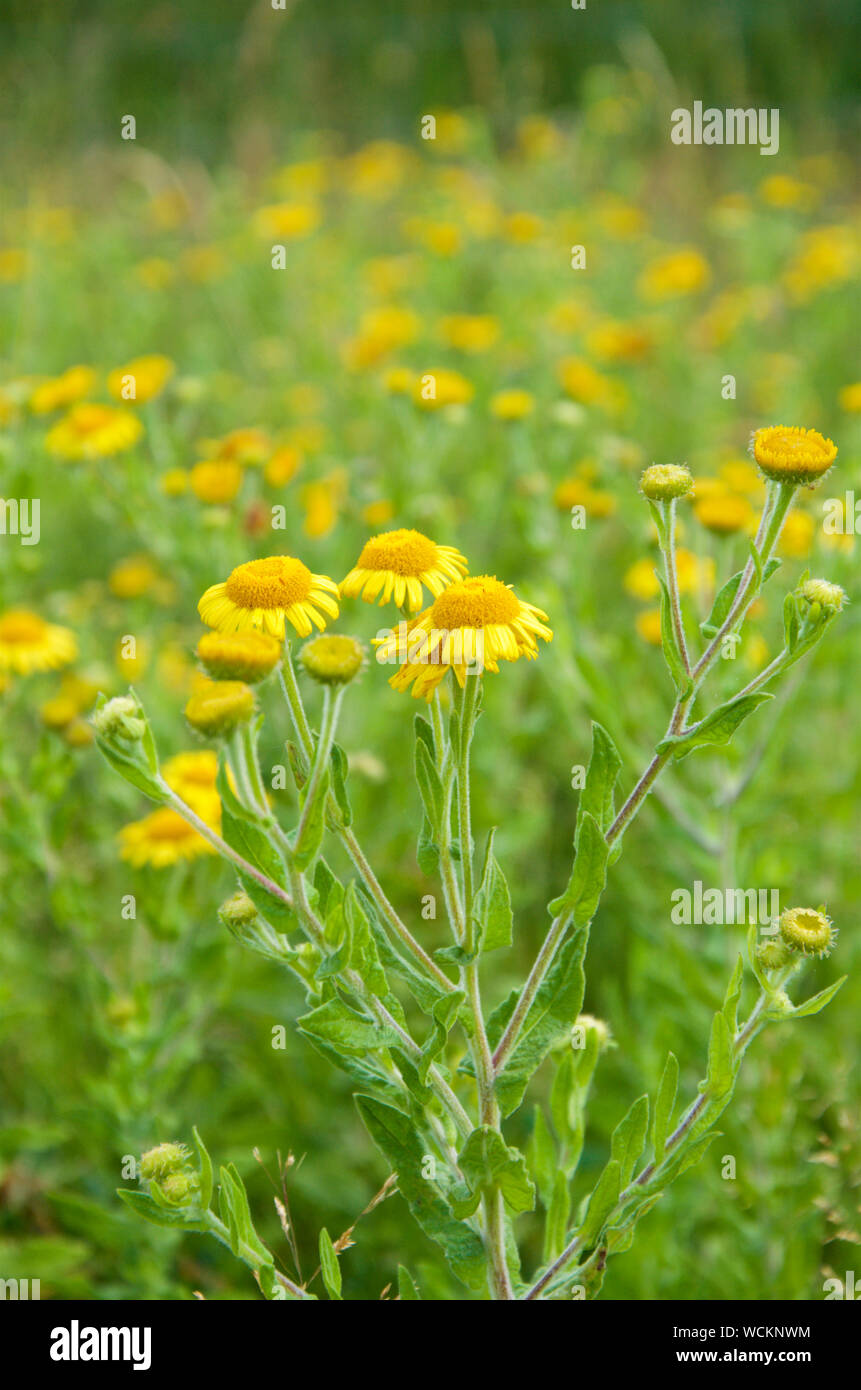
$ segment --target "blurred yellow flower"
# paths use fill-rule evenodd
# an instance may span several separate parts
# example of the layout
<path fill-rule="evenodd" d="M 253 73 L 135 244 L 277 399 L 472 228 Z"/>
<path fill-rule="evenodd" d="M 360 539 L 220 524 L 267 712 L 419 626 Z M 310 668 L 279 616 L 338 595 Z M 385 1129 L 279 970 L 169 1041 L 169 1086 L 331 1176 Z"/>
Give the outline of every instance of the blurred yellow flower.
<path fill-rule="evenodd" d="M 177 497 L 182 495 L 187 491 L 189 478 L 188 472 L 180 468 L 175 468 L 166 471 L 160 478 L 159 485 L 162 492 L 169 497 Z"/>
<path fill-rule="evenodd" d="M 81 400 L 90 392 L 96 381 L 96 372 L 90 366 L 77 365 L 69 368 L 59 376 L 41 383 L 35 388 L 29 400 L 29 408 L 35 414 L 45 414 L 61 408 L 68 407 Z"/>
<path fill-rule="evenodd" d="M 490 412 L 496 418 L 503 421 L 517 421 L 527 418 L 535 409 L 535 398 L 530 392 L 516 387 L 498 392 L 490 399 Z"/>
<path fill-rule="evenodd" d="M 784 273 L 783 280 L 792 298 L 802 302 L 823 290 L 831 288 L 846 281 L 856 273 L 858 262 L 858 248 L 856 234 L 850 226 L 836 225 L 812 230 L 802 238 L 801 248 Z"/>
<path fill-rule="evenodd" d="M 343 351 L 346 364 L 354 370 L 374 366 L 387 354 L 414 341 L 418 334 L 420 325 L 418 317 L 412 310 L 393 305 L 372 309 L 362 316 L 358 335 L 347 342 Z"/>
<path fill-rule="evenodd" d="M 841 409 L 847 412 L 856 413 L 861 412 L 861 382 L 856 382 L 843 387 L 840 392 L 838 398 Z"/>
<path fill-rule="evenodd" d="M 803 558 L 809 554 L 816 529 L 814 517 L 809 512 L 793 509 L 785 519 L 778 546 L 778 552 L 786 557 Z"/>
<path fill-rule="evenodd" d="M 175 370 L 175 364 L 168 358 L 162 355 L 152 354 L 134 359 L 124 366 L 116 369 L 108 375 L 107 382 L 108 391 L 118 401 L 135 400 L 138 404 L 150 401 L 159 395 Z"/>
<path fill-rule="evenodd" d="M 361 520 L 370 527 L 375 528 L 383 526 L 393 517 L 395 509 L 392 502 L 388 499 L 379 499 L 364 506 L 361 511 Z"/>
<path fill-rule="evenodd" d="M 139 262 L 135 267 L 135 274 L 137 278 L 144 287 L 154 291 L 167 289 L 174 281 L 176 272 L 172 263 L 161 257 L 149 257 Z"/>
<path fill-rule="evenodd" d="M 332 480 L 321 480 L 308 483 L 302 490 L 302 502 L 304 507 L 303 532 L 311 538 L 320 538 L 330 533 L 336 523 L 338 514 L 337 501 L 340 489 Z"/>
<path fill-rule="evenodd" d="M 517 245 L 529 244 L 541 236 L 544 228 L 544 221 L 534 213 L 520 210 L 505 217 L 503 223 L 503 234 L 505 239 Z"/>
<path fill-rule="evenodd" d="M 321 211 L 315 203 L 282 203 L 261 208 L 254 214 L 254 229 L 261 236 L 286 242 L 306 237 L 316 230 L 321 221 Z"/>
<path fill-rule="evenodd" d="M 111 571 L 108 578 L 108 586 L 112 594 L 119 598 L 130 599 L 139 597 L 149 592 L 158 581 L 159 575 L 150 558 L 144 555 L 136 555 L 119 562 Z"/>
<path fill-rule="evenodd" d="M 205 503 L 214 505 L 230 503 L 236 497 L 241 487 L 243 474 L 240 464 L 229 458 L 197 462 L 190 471 L 189 482 L 192 491 L 199 500 Z"/>
<path fill-rule="evenodd" d="M 87 459 L 112 456 L 132 448 L 143 433 L 143 426 L 137 417 L 126 410 L 99 404 L 81 403 L 74 406 L 49 432 L 46 438 L 46 447 L 50 453 L 68 459 Z"/>
<path fill-rule="evenodd" d="M 587 337 L 587 347 L 590 353 L 601 360 L 609 362 L 637 362 L 648 356 L 654 345 L 653 335 L 647 327 L 633 323 L 605 320 L 590 331 Z"/>
<path fill-rule="evenodd" d="M 464 352 L 479 353 L 489 350 L 497 341 L 500 333 L 500 325 L 498 319 L 491 315 L 455 314 L 446 316 L 440 322 L 439 328 L 442 338 L 451 346 Z"/>
<path fill-rule="evenodd" d="M 264 470 L 265 481 L 272 487 L 283 487 L 290 483 L 302 466 L 302 456 L 298 449 L 288 446 L 282 446 L 276 450 L 266 464 Z"/>
<path fill-rule="evenodd" d="M 224 275 L 228 268 L 228 262 L 223 251 L 215 245 L 198 244 L 185 248 L 180 257 L 180 269 L 193 283 L 206 284 Z"/>
<path fill-rule="evenodd" d="M 661 614 L 659 609 L 650 609 L 638 613 L 635 619 L 636 629 L 641 638 L 651 645 L 662 646 L 661 629 Z"/>
<path fill-rule="evenodd" d="M 759 186 L 760 197 L 771 206 L 777 208 L 790 208 L 808 210 L 816 204 L 816 191 L 811 185 L 785 174 L 775 174 L 764 179 Z"/>
<path fill-rule="evenodd" d="M 707 286 L 711 277 L 710 267 L 701 253 L 695 247 L 685 247 L 656 257 L 646 266 L 638 279 L 637 286 L 639 294 L 647 300 L 659 301 L 700 292 Z"/>
<path fill-rule="evenodd" d="M 7 284 L 19 283 L 27 273 L 30 262 L 30 257 L 26 251 L 18 248 L 0 248 L 0 283 Z"/>
<path fill-rule="evenodd" d="M 413 152 L 404 146 L 391 141 L 380 141 L 367 144 L 345 161 L 344 168 L 345 180 L 350 191 L 359 195 L 374 198 L 385 197 L 396 189 L 416 163 L 416 158 Z"/>
<path fill-rule="evenodd" d="M 603 409 L 613 409 L 622 404 L 625 398 L 624 386 L 601 373 L 584 359 L 568 358 L 559 363 L 558 372 L 560 382 L 567 395 L 577 402 L 586 405 L 596 405 Z"/>
<path fill-rule="evenodd" d="M 723 494 L 715 493 L 710 496 L 699 496 L 694 503 L 694 512 L 700 524 L 716 535 L 730 535 L 740 531 L 749 531 L 756 517 L 753 509 L 745 497 L 728 492 Z"/>
<path fill-rule="evenodd" d="M 161 807 L 145 817 L 124 827 L 118 834 L 121 857 L 135 867 L 163 868 L 194 859 L 202 854 L 215 853 L 214 848 L 180 814 L 169 807 Z M 183 799 L 199 817 L 216 832 L 220 826 L 220 803 L 215 795 L 190 797 L 183 795 Z"/>
<path fill-rule="evenodd" d="M 423 374 L 415 383 L 413 390 L 413 401 L 419 407 L 426 410 L 433 410 L 452 405 L 464 405 L 470 403 L 474 396 L 474 385 L 458 372 L 445 368 L 437 368 Z"/>
<path fill-rule="evenodd" d="M 32 611 L 23 609 L 10 609 L 0 613 L 0 673 L 25 675 L 52 670 L 70 664 L 77 657 L 77 640 L 69 629 L 49 624 Z"/>
<path fill-rule="evenodd" d="M 416 374 L 412 369 L 401 366 L 390 368 L 384 372 L 382 379 L 385 389 L 391 394 L 411 394 L 416 380 Z"/>
<path fill-rule="evenodd" d="M 148 668 L 150 659 L 150 648 L 148 643 L 141 638 L 129 634 L 120 637 L 115 644 L 114 655 L 116 668 L 125 683 L 131 683 L 139 679 Z"/>

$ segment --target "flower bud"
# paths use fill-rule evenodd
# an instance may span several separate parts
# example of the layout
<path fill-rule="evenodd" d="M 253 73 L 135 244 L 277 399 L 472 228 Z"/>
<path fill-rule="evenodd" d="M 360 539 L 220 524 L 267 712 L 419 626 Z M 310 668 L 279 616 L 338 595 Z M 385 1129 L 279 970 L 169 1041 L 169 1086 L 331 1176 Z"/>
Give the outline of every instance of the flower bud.
<path fill-rule="evenodd" d="M 830 918 L 821 910 L 800 907 L 786 909 L 780 916 L 780 934 L 783 941 L 790 950 L 806 955 L 827 956 L 835 943 L 837 935 Z"/>
<path fill-rule="evenodd" d="M 683 497 L 689 494 L 695 484 L 692 475 L 686 465 L 660 464 L 653 464 L 644 471 L 641 478 L 641 491 L 646 498 L 655 501 L 667 501 Z"/>
<path fill-rule="evenodd" d="M 196 650 L 196 655 L 209 676 L 217 680 L 231 680 L 255 684 L 268 676 L 281 659 L 282 651 L 281 643 L 271 635 L 256 631 L 246 631 L 234 633 L 222 633 L 213 630 L 201 637 Z"/>
<path fill-rule="evenodd" d="M 599 1054 L 614 1044 L 608 1023 L 589 1014 L 584 1013 L 579 1015 L 572 1030 L 572 1046 L 582 1046 L 582 1038 L 588 1040 L 591 1035 L 595 1037 Z"/>
<path fill-rule="evenodd" d="M 165 1142 L 143 1154 L 140 1161 L 139 1174 L 143 1181 L 162 1181 L 170 1176 L 181 1172 L 189 1163 L 190 1153 L 186 1145 L 178 1142 Z"/>
<path fill-rule="evenodd" d="M 230 931 L 249 927 L 255 923 L 259 914 L 256 906 L 248 894 L 243 890 L 239 890 L 220 905 L 218 912 L 219 919 Z"/>
<path fill-rule="evenodd" d="M 207 737 L 225 736 L 250 719 L 254 712 L 254 696 L 250 688 L 241 681 L 210 681 L 193 694 L 185 707 L 185 716 L 192 728 Z"/>
<path fill-rule="evenodd" d="M 847 599 L 846 592 L 839 586 L 821 578 L 807 579 L 802 585 L 800 591 L 801 598 L 813 608 L 818 605 L 819 609 L 829 612 L 840 612 Z"/>
<path fill-rule="evenodd" d="M 776 939 L 762 942 L 756 948 L 756 959 L 761 968 L 767 971 L 781 968 L 788 963 L 791 958 L 791 952 L 783 940 Z"/>
<path fill-rule="evenodd" d="M 146 732 L 146 721 L 141 707 L 132 695 L 114 697 L 94 712 L 92 716 L 92 723 L 98 735 L 106 739 L 114 739 L 119 738 L 129 742 L 137 742 L 143 739 Z"/>
<path fill-rule="evenodd" d="M 188 1172 L 183 1171 L 171 1174 L 158 1183 L 159 1191 L 166 1200 L 173 1205 L 180 1206 L 185 1204 L 192 1200 L 196 1194 L 198 1185 L 196 1176 Z"/>
<path fill-rule="evenodd" d="M 305 644 L 298 655 L 305 671 L 318 683 L 331 686 L 339 686 L 351 682 L 361 669 L 364 662 L 365 649 L 357 639 L 347 635 L 331 634 L 314 638 Z"/>

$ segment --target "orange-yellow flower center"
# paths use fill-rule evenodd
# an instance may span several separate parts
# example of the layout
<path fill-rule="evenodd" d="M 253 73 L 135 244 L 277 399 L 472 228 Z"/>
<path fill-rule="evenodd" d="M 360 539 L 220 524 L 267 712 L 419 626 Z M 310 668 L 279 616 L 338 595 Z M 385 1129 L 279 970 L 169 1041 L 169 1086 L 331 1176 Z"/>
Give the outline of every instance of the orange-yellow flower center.
<path fill-rule="evenodd" d="M 512 590 L 493 576 L 472 577 L 451 585 L 435 601 L 431 610 L 431 622 L 434 627 L 451 631 L 460 628 L 482 628 L 489 625 L 512 623 L 520 614 L 520 603 Z"/>
<path fill-rule="evenodd" d="M 71 414 L 69 422 L 75 433 L 81 436 L 86 436 L 97 431 L 113 421 L 115 417 L 114 413 L 109 406 L 95 405 L 84 405 L 77 408 Z"/>
<path fill-rule="evenodd" d="M 754 455 L 758 462 L 789 465 L 798 464 L 815 467 L 832 463 L 838 452 L 834 443 L 815 430 L 796 427 L 772 427 L 758 430 L 754 437 Z"/>
<path fill-rule="evenodd" d="M 358 569 L 388 571 L 406 577 L 419 577 L 433 567 L 437 559 L 437 547 L 432 541 L 416 530 L 402 528 L 373 537 L 365 544 L 358 561 Z"/>
<path fill-rule="evenodd" d="M 0 617 L 0 641 L 10 644 L 20 643 L 24 644 L 37 642 L 44 637 L 46 626 L 45 622 L 38 615 L 22 610 L 13 610 Z"/>
<path fill-rule="evenodd" d="M 162 842 L 179 842 L 196 836 L 198 832 L 181 816 L 169 808 L 161 808 L 147 817 L 147 838 L 153 841 Z"/>
<path fill-rule="evenodd" d="M 235 568 L 226 582 L 225 591 L 227 597 L 240 608 L 277 610 L 289 608 L 307 598 L 312 584 L 312 574 L 300 560 L 289 556 L 274 556 L 250 561 Z"/>

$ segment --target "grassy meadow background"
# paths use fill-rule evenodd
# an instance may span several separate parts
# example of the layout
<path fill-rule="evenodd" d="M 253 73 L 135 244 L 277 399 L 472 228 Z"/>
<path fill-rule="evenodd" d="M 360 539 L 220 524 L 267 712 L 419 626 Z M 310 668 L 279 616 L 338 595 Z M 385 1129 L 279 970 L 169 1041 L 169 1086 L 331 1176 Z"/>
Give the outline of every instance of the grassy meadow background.
<path fill-rule="evenodd" d="M 150 809 L 109 771 L 87 740 L 85 690 L 139 691 L 165 756 L 197 746 L 181 715 L 194 675 L 198 596 L 242 561 L 282 549 L 340 580 L 374 531 L 412 525 L 466 553 L 473 573 L 495 573 L 549 613 L 556 639 L 539 657 L 489 678 L 475 746 L 477 835 L 493 827 L 515 899 L 517 937 L 484 986 L 492 1005 L 528 970 L 567 872 L 576 806 L 570 768 L 588 761 L 591 718 L 600 718 L 623 751 L 629 790 L 664 730 L 673 690 L 654 639 L 653 541 L 637 478 L 647 463 L 687 461 L 706 492 L 760 501 L 746 449 L 751 428 L 775 422 L 816 427 L 839 444 L 838 464 L 821 489 L 800 499 L 774 577 L 734 662 L 722 662 L 711 687 L 726 696 L 780 649 L 782 596 L 807 568 L 844 586 L 852 602 L 788 690 L 722 753 L 702 753 L 669 774 L 629 832 L 591 935 L 585 1007 L 608 1022 L 617 1045 L 599 1062 L 577 1192 L 586 1192 L 603 1164 L 612 1128 L 675 1050 L 688 1096 L 702 1075 L 709 1028 L 744 930 L 672 925 L 671 892 L 693 885 L 779 888 L 782 905 L 825 903 L 841 933 L 836 953 L 807 972 L 812 992 L 848 970 L 850 980 L 823 1016 L 769 1029 L 746 1063 L 721 1138 L 642 1223 L 633 1251 L 610 1262 L 602 1298 L 819 1299 L 824 1278 L 858 1267 L 861 1131 L 858 780 L 859 593 L 856 537 L 824 534 L 821 501 L 861 484 L 859 117 L 853 94 L 858 6 L 729 3 L 700 14 L 685 4 L 516 5 L 245 3 L 174 5 L 6 6 L 0 25 L 0 494 L 41 500 L 41 543 L 0 536 L 0 610 L 27 608 L 77 635 L 80 710 L 63 724 L 64 673 L 10 678 L 0 700 L 0 1277 L 41 1278 L 43 1298 L 255 1298 L 253 1280 L 215 1243 L 144 1227 L 116 1199 L 123 1157 L 199 1128 L 215 1160 L 240 1167 L 261 1234 L 287 1259 L 267 1173 L 291 1150 L 290 1203 L 306 1274 L 314 1265 L 318 1227 L 343 1231 L 380 1188 L 387 1174 L 352 1105 L 349 1084 L 289 1029 L 305 1003 L 287 975 L 241 950 L 215 919 L 234 883 L 221 861 L 135 871 L 120 858 L 117 831 Z M 342 730 L 359 833 L 391 898 L 429 947 L 444 945 L 443 924 L 418 918 L 427 883 L 414 860 L 420 801 L 412 776 L 412 705 L 371 668 L 346 698 Z M 145 432 L 133 449 L 90 461 L 59 458 L 45 444 L 65 410 L 34 410 L 34 392 L 80 363 L 97 373 L 88 399 L 108 403 L 107 374 L 144 354 L 164 354 L 176 367 L 162 393 L 134 408 Z M 406 1263 L 427 1299 L 464 1297 L 394 1195 L 362 1221 L 343 1264 L 347 1297 L 376 1299 Z M 669 142 L 669 112 L 690 103 L 780 108 L 780 154 L 764 159 L 755 147 L 678 148 Z M 690 554 L 686 608 L 693 627 L 748 551 L 745 530 L 716 536 L 685 503 L 680 543 Z M 219 455 L 241 461 L 237 495 L 219 502 L 196 464 Z M 372 638 L 392 613 L 347 600 L 336 630 Z M 264 764 L 284 762 L 285 712 L 267 684 Z M 413 398 L 417 379 L 445 368 L 453 403 L 428 411 Z M 526 1216 L 518 1228 L 537 1263 L 541 1238 Z M 511 1123 L 513 1143 L 528 1139 L 530 1104 Z M 286 507 L 286 531 L 269 531 L 271 506 Z M 286 1051 L 271 1048 L 271 1029 L 288 1024 Z M 125 635 L 138 642 L 134 664 L 117 655 Z M 437 140 L 421 140 L 424 115 L 437 117 Z M 586 506 L 586 529 L 571 529 L 573 504 Z M 571 269 L 571 246 L 583 244 L 588 266 Z M 721 1178 L 724 1154 L 736 1157 L 736 1181 Z M 286 246 L 286 268 L 271 268 L 272 245 Z"/>

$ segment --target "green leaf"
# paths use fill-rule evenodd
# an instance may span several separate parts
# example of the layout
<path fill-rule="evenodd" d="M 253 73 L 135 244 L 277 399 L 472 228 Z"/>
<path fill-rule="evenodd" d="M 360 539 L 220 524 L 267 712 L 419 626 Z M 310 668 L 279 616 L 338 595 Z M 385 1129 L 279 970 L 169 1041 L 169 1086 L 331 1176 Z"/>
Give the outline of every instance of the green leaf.
<path fill-rule="evenodd" d="M 740 724 L 762 704 L 773 699 L 772 695 L 762 692 L 734 698 L 721 705 L 692 728 L 680 734 L 670 736 L 662 740 L 657 746 L 658 754 L 672 749 L 674 759 L 680 759 L 686 757 L 697 748 L 708 745 L 725 745 L 730 741 Z"/>
<path fill-rule="evenodd" d="M 701 631 L 706 638 L 713 638 L 723 625 L 730 611 L 738 591 L 744 571 L 739 571 L 728 580 L 717 594 L 709 617 L 700 626 Z M 758 554 L 753 555 L 754 546 L 750 546 L 757 574 L 763 584 L 780 568 L 781 561 L 773 556 L 762 572 Z"/>
<path fill-rule="evenodd" d="M 416 857 L 419 868 L 426 876 L 431 877 L 436 873 L 439 865 L 439 849 L 434 837 L 432 828 L 426 814 L 423 817 L 417 845 Z"/>
<path fill-rule="evenodd" d="M 571 1203 L 569 1182 L 565 1172 L 561 1170 L 554 1175 L 552 1190 L 546 1218 L 543 1257 L 547 1264 L 559 1255 L 564 1247 L 570 1218 Z"/>
<path fill-rule="evenodd" d="M 150 1196 L 136 1189 L 117 1189 L 117 1195 L 125 1205 L 137 1215 L 155 1225 L 163 1227 L 194 1229 L 204 1229 L 197 1223 L 188 1221 L 186 1216 L 181 1210 L 170 1210 L 157 1206 Z"/>
<path fill-rule="evenodd" d="M 445 796 L 442 782 L 438 772 L 433 754 L 424 738 L 418 731 L 418 724 L 415 746 L 415 774 L 421 794 L 426 816 L 434 837 L 438 839 L 444 812 Z"/>
<path fill-rule="evenodd" d="M 307 814 L 301 838 L 295 837 L 293 841 L 294 862 L 297 868 L 304 871 L 311 865 L 320 850 L 326 827 L 326 805 L 330 788 L 330 768 L 328 765 L 319 780 L 311 802 L 305 801 L 302 808 L 302 818 Z"/>
<path fill-rule="evenodd" d="M 97 734 L 95 740 L 99 750 L 114 770 L 128 783 L 145 794 L 148 798 L 157 803 L 164 803 L 168 797 L 151 771 L 144 757 L 124 754 L 115 746 Z M 129 744 L 130 749 L 136 746 Z"/>
<path fill-rule="evenodd" d="M 209 1154 L 196 1127 L 193 1127 L 192 1132 L 198 1156 L 200 1189 L 199 1199 L 202 1210 L 207 1210 L 211 1202 L 213 1190 L 213 1165 Z"/>
<path fill-rule="evenodd" d="M 592 919 L 605 886 L 609 848 L 602 830 L 590 812 L 585 812 L 581 823 L 574 864 L 569 882 L 562 895 L 551 902 L 548 906 L 549 911 L 555 916 L 570 912 L 577 927 L 585 927 Z"/>
<path fill-rule="evenodd" d="M 667 1139 L 669 1132 L 677 1094 L 679 1075 L 679 1065 L 675 1054 L 669 1051 L 655 1100 L 653 1126 L 653 1142 L 655 1163 L 659 1165 L 663 1158 Z"/>
<path fill-rule="evenodd" d="M 560 948 L 537 993 L 528 1012 L 517 1044 L 495 1082 L 495 1089 L 504 1116 L 511 1114 L 520 1104 L 529 1081 L 553 1045 L 569 1033 L 581 1009 L 585 987 L 583 964 L 588 935 L 585 929 L 574 933 Z"/>
<path fill-rule="evenodd" d="M 728 985 L 722 1010 L 731 1037 L 734 1037 L 737 1026 L 738 1005 L 740 998 L 744 966 L 743 957 L 739 953 L 733 973 Z"/>
<path fill-rule="evenodd" d="M 644 1094 L 633 1103 L 623 1119 L 614 1130 L 611 1141 L 611 1153 L 613 1158 L 618 1161 L 620 1168 L 620 1181 L 622 1186 L 626 1185 L 630 1179 L 635 1165 L 643 1150 L 645 1143 L 649 1119 L 649 1097 Z"/>
<path fill-rule="evenodd" d="M 422 1049 L 422 1058 L 418 1070 L 421 1083 L 426 1084 L 429 1070 L 435 1060 L 444 1049 L 449 1033 L 456 1019 L 461 1005 L 466 999 L 465 991 L 458 990 L 444 995 L 432 1006 L 433 1026 L 430 1034 Z"/>
<path fill-rule="evenodd" d="M 301 1032 L 317 1037 L 347 1055 L 362 1056 L 367 1052 L 390 1046 L 399 1043 L 399 1035 L 391 1026 L 382 1024 L 358 1013 L 337 997 L 321 1005 L 299 1019 L 297 1025 Z"/>
<path fill-rule="evenodd" d="M 511 945 L 513 917 L 510 894 L 506 879 L 493 853 L 493 844 L 495 833 L 494 828 L 489 834 L 481 878 L 473 903 L 473 914 L 479 929 L 479 937 L 482 952 L 486 952 Z"/>
<path fill-rule="evenodd" d="M 830 1001 L 834 997 L 849 976 L 845 975 L 835 982 L 793 1009 L 792 1013 L 786 1017 L 801 1018 L 818 1014 Z"/>
<path fill-rule="evenodd" d="M 664 659 L 673 681 L 678 691 L 686 690 L 690 682 L 677 641 L 672 618 L 671 601 L 665 580 L 661 575 L 657 575 L 661 589 L 660 619 L 661 629 L 661 643 Z"/>
<path fill-rule="evenodd" d="M 611 1158 L 602 1172 L 590 1197 L 585 1217 L 579 1232 L 582 1243 L 587 1250 L 596 1243 L 607 1220 L 618 1201 L 621 1189 L 621 1169 L 618 1160 Z"/>
<path fill-rule="evenodd" d="M 600 829 L 606 833 L 615 818 L 615 788 L 622 765 L 622 760 L 610 736 L 601 724 L 592 721 L 592 749 L 584 786 L 579 797 L 575 835 L 575 849 L 579 844 L 580 834 L 583 822 L 587 813 L 592 816 Z"/>
<path fill-rule="evenodd" d="M 327 1229 L 323 1227 L 319 1235 L 319 1254 L 322 1280 L 331 1300 L 342 1301 L 342 1276 L 337 1255 Z"/>
<path fill-rule="evenodd" d="M 401 1301 L 420 1301 L 420 1295 L 417 1285 L 408 1270 L 402 1265 L 398 1265 L 397 1275 L 398 1285 L 398 1296 Z"/>
<path fill-rule="evenodd" d="M 355 1098 L 361 1116 L 372 1138 L 398 1176 L 398 1187 L 425 1233 L 440 1245 L 454 1273 L 472 1290 L 484 1289 L 486 1281 L 485 1256 L 482 1240 L 472 1227 L 454 1217 L 450 1204 L 437 1181 L 425 1177 L 427 1152 L 425 1145 L 408 1116 L 371 1096 L 360 1095 Z"/>
<path fill-rule="evenodd" d="M 705 1085 L 708 1094 L 717 1098 L 725 1095 L 733 1088 L 735 1073 L 733 1050 L 733 1041 L 723 1012 L 719 1012 L 714 1015 L 709 1043 L 707 1075 Z"/>
<path fill-rule="evenodd" d="M 342 827 L 349 827 L 353 821 L 352 810 L 346 785 L 349 769 L 347 755 L 338 743 L 333 743 L 330 758 L 331 788 L 340 813 Z"/>
<path fill-rule="evenodd" d="M 548 1210 L 551 1201 L 558 1170 L 556 1149 L 550 1129 L 540 1105 L 535 1105 L 532 1130 L 526 1149 L 528 1166 L 536 1182 L 542 1205 Z"/>
<path fill-rule="evenodd" d="M 370 925 L 370 920 L 357 894 L 355 884 L 351 881 L 348 885 L 344 901 L 344 907 L 350 942 L 350 963 L 360 976 L 372 994 L 384 999 L 389 993 L 388 982 Z"/>
<path fill-rule="evenodd" d="M 799 630 L 799 618 L 797 597 L 794 593 L 788 593 L 784 600 L 783 612 L 785 644 L 790 653 L 794 652 L 798 640 Z"/>
<path fill-rule="evenodd" d="M 535 1199 L 535 1188 L 528 1174 L 524 1154 L 507 1145 L 499 1132 L 487 1124 L 472 1130 L 458 1156 L 458 1164 L 473 1194 L 501 1191 L 505 1201 L 514 1212 L 532 1211 Z"/>

